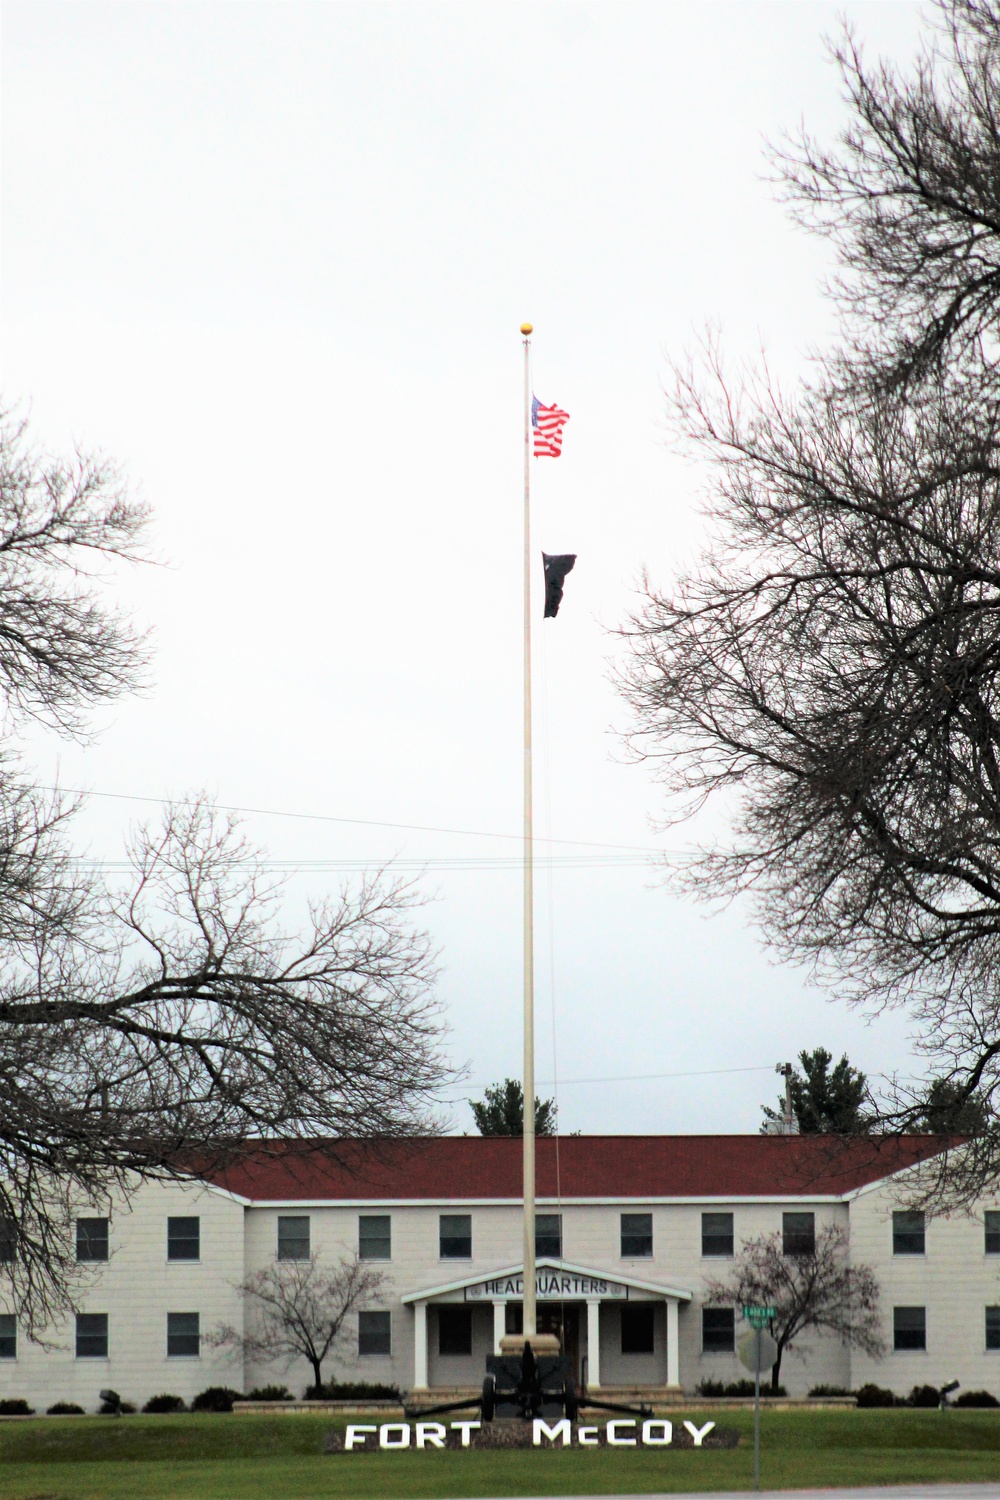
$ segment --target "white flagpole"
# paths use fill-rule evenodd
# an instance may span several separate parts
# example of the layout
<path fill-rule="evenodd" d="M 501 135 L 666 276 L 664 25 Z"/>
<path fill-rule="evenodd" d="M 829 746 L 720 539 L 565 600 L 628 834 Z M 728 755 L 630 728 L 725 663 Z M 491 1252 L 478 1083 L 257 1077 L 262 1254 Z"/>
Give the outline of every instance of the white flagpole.
<path fill-rule="evenodd" d="M 528 1340 L 536 1335 L 535 1202 L 534 1033 L 532 759 L 531 646 L 530 453 L 531 424 L 530 351 L 531 323 L 521 324 L 524 346 L 524 755 L 523 786 L 524 805 L 523 892 L 523 1220 L 523 1337 Z"/>

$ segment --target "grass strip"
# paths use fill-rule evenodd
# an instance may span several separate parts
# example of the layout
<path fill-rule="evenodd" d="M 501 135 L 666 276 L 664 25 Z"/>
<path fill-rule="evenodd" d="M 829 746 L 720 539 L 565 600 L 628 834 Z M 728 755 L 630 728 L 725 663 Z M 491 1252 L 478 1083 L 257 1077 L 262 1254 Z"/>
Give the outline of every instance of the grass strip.
<path fill-rule="evenodd" d="M 115 1420 L 94 1418 L 0 1424 L 0 1496 L 5 1500 L 311 1500 L 325 1497 L 445 1500 L 507 1495 L 640 1494 L 751 1488 L 752 1482 L 751 1413 L 727 1412 L 726 1419 L 744 1432 L 743 1446 L 734 1452 L 568 1450 L 495 1452 L 418 1452 L 325 1456 L 321 1452 L 324 1433 L 343 1422 L 311 1415 L 266 1417 L 180 1416 Z M 762 1483 L 773 1488 L 896 1483 L 1000 1481 L 1000 1412 L 842 1411 L 765 1414 L 762 1423 Z"/>

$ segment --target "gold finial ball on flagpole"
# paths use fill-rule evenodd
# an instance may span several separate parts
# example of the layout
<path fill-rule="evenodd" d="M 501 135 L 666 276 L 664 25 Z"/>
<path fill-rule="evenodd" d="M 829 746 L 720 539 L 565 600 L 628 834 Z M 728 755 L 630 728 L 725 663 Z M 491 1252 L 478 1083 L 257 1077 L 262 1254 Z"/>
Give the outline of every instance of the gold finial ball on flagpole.
<path fill-rule="evenodd" d="M 525 322 L 520 325 L 520 332 L 525 336 L 529 336 L 533 331 L 533 325 L 529 322 Z"/>

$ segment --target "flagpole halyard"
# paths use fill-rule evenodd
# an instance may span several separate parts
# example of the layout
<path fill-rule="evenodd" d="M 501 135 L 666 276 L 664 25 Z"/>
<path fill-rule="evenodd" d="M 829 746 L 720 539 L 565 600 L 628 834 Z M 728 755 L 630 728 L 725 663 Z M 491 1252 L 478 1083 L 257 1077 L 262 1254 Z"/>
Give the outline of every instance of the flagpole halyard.
<path fill-rule="evenodd" d="M 523 1260 L 523 1337 L 528 1340 L 536 1335 L 535 1204 L 535 1129 L 534 1106 L 535 1093 L 534 1020 L 532 727 L 531 660 L 531 564 L 530 491 L 531 429 L 530 342 L 533 325 L 524 322 L 521 326 L 524 349 L 524 669 L 523 807 L 524 829 L 523 880 Z"/>

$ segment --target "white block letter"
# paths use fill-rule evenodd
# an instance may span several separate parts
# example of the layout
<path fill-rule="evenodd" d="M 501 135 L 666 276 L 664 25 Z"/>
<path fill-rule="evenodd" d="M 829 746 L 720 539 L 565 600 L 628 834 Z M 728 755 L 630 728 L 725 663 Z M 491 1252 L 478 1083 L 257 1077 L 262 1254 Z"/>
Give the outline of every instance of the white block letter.
<path fill-rule="evenodd" d="M 627 1438 L 618 1438 L 617 1429 L 621 1427 L 636 1427 L 636 1422 L 630 1418 L 626 1420 L 615 1420 L 607 1422 L 607 1442 L 609 1446 L 637 1446 L 635 1437 Z"/>
<path fill-rule="evenodd" d="M 356 1424 L 347 1426 L 345 1438 L 345 1451 L 350 1451 L 357 1446 L 365 1447 L 367 1439 L 364 1435 L 368 1433 L 374 1433 L 377 1429 L 374 1424 Z"/>
<path fill-rule="evenodd" d="M 416 1445 L 418 1449 L 422 1449 L 429 1445 L 438 1448 L 445 1448 L 446 1429 L 443 1424 L 432 1422 L 416 1423 Z"/>
<path fill-rule="evenodd" d="M 556 1422 L 551 1429 L 543 1419 L 533 1419 L 533 1446 L 540 1446 L 543 1435 L 552 1443 L 555 1443 L 560 1437 L 564 1446 L 571 1445 L 571 1424 L 567 1417 Z"/>
<path fill-rule="evenodd" d="M 663 1446 L 672 1444 L 672 1425 L 670 1421 L 655 1419 L 644 1421 L 642 1431 L 642 1441 L 645 1446 Z M 654 1437 L 653 1428 L 661 1429 L 660 1435 Z"/>
<path fill-rule="evenodd" d="M 578 1442 L 580 1446 L 598 1446 L 598 1426 L 578 1426 L 577 1433 Z"/>
<path fill-rule="evenodd" d="M 705 1436 L 717 1425 L 713 1422 L 708 1422 L 703 1428 L 699 1429 L 689 1421 L 685 1420 L 683 1424 L 685 1428 L 691 1435 L 693 1439 L 695 1447 L 700 1447 Z"/>
<path fill-rule="evenodd" d="M 461 1434 L 461 1446 L 467 1449 L 470 1445 L 470 1431 L 479 1429 L 482 1424 L 478 1421 L 453 1421 L 450 1425 L 453 1430 L 458 1430 Z"/>
<path fill-rule="evenodd" d="M 401 1449 L 410 1447 L 411 1430 L 409 1423 L 389 1423 L 380 1425 L 379 1432 L 379 1443 L 381 1449 Z M 398 1440 L 391 1439 L 390 1434 L 395 1433 L 399 1434 Z"/>

